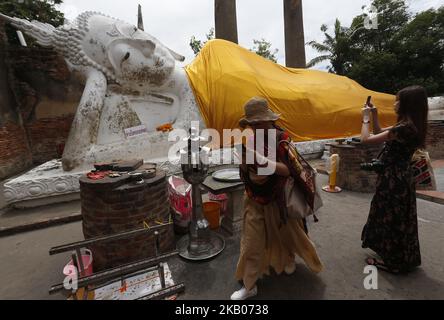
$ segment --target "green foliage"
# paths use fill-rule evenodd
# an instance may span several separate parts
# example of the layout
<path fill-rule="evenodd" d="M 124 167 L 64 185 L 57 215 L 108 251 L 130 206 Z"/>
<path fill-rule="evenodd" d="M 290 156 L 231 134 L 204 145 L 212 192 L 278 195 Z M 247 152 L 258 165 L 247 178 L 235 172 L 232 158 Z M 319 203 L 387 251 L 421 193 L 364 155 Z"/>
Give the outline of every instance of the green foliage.
<path fill-rule="evenodd" d="M 197 56 L 200 51 L 205 44 L 209 41 L 215 38 L 215 29 L 213 28 L 212 27 L 207 35 L 206 33 L 206 37 L 207 41 L 202 42 L 204 41 L 198 40 L 194 37 L 196 36 L 192 36 L 190 42 L 190 46 L 196 56 Z"/>
<path fill-rule="evenodd" d="M 271 48 L 272 44 L 266 40 L 262 38 L 261 40 L 253 40 L 254 46 L 251 50 L 252 51 L 259 55 L 276 63 L 277 63 L 276 53 L 277 54 L 279 49 L 275 49 L 272 53 Z"/>
<path fill-rule="evenodd" d="M 364 20 L 369 16 L 365 13 L 355 17 L 349 28 L 341 28 L 338 19 L 335 25 L 335 31 L 333 35 L 328 34 L 324 24 L 321 28 L 325 35 L 324 43 L 308 42 L 312 47 L 322 54 L 310 62 L 308 66 L 313 66 L 321 61 L 330 60 L 332 66 L 329 71 L 350 77 L 370 89 L 394 94 L 402 88 L 414 84 L 422 85 L 427 88 L 429 95 L 444 94 L 444 6 L 436 10 L 432 9 L 410 16 L 404 0 L 374 0 L 372 4 L 377 10 L 378 24 L 376 29 L 365 29 Z"/>
<path fill-rule="evenodd" d="M 64 14 L 58 10 L 57 10 L 55 6 L 61 4 L 64 0 L 0 0 L 0 12 L 6 15 L 13 17 L 21 18 L 29 20 L 36 20 L 44 23 L 48 23 L 56 27 L 62 25 L 64 22 Z M 6 28 L 9 44 L 19 44 L 15 29 L 8 25 Z"/>
<path fill-rule="evenodd" d="M 271 48 L 272 44 L 264 39 L 259 40 L 253 40 L 254 46 L 251 50 L 252 51 L 259 55 L 276 63 L 277 61 L 276 54 L 278 53 L 278 49 L 275 49 L 272 53 Z M 189 44 L 195 55 L 197 56 L 200 51 L 205 44 L 209 41 L 215 38 L 215 29 L 211 28 L 208 34 L 206 34 L 206 41 L 199 40 L 194 36 L 191 37 Z"/>
<path fill-rule="evenodd" d="M 340 21 L 336 18 L 334 29 L 334 35 L 331 35 L 327 32 L 329 28 L 325 25 L 321 25 L 321 31 L 324 32 L 325 39 L 322 44 L 315 41 L 307 42 L 311 47 L 324 54 L 311 60 L 307 65 L 308 68 L 312 67 L 317 64 L 327 60 L 330 60 L 332 66 L 329 68 L 329 72 L 344 75 L 349 67 L 351 51 L 347 28 L 342 27 Z"/>
<path fill-rule="evenodd" d="M 355 47 L 363 50 L 376 51 L 380 52 L 392 49 L 395 44 L 393 40 L 397 33 L 408 24 L 410 17 L 404 0 L 374 0 L 371 5 L 377 9 L 377 15 L 378 21 L 376 29 L 366 29 L 364 26 L 364 19 L 370 16 L 365 13 L 355 18 L 354 19 L 351 25 L 349 35 Z"/>

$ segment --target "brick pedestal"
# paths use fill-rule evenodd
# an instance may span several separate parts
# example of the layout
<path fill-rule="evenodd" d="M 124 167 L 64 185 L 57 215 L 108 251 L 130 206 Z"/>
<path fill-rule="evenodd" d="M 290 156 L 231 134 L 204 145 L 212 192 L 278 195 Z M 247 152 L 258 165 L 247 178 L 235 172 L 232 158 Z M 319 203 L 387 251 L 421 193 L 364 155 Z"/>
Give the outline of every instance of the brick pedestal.
<path fill-rule="evenodd" d="M 376 158 L 382 149 L 383 145 L 374 146 L 359 144 L 345 144 L 341 145 L 337 143 L 329 144 L 331 154 L 338 154 L 340 158 L 339 170 L 337 177 L 337 185 L 346 190 L 361 192 L 374 192 L 377 178 L 377 173 L 365 171 L 360 168 L 361 163 L 371 162 L 371 160 Z"/>
<path fill-rule="evenodd" d="M 116 179 L 106 178 L 102 180 L 94 181 L 82 176 L 80 180 L 81 198 L 83 222 L 83 231 L 85 239 L 143 228 L 145 222 L 151 226 L 156 225 L 156 221 L 167 223 L 170 217 L 166 175 L 159 170 L 155 178 L 145 180 L 145 184 L 137 185 L 129 180 L 128 176 Z M 108 242 L 102 245 L 95 245 L 90 247 L 93 253 L 94 265 L 94 270 L 99 271 L 155 256 L 155 236 L 151 233 L 133 238 Z M 160 253 L 174 250 L 174 232 L 172 226 L 161 229 L 159 238 L 160 242 Z"/>

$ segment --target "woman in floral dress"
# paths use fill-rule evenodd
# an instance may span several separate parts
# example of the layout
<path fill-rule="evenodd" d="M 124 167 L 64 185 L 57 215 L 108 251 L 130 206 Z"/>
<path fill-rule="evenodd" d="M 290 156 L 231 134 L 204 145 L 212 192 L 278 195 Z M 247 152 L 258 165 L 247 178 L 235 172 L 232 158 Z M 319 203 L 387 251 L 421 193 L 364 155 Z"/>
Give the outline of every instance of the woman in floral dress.
<path fill-rule="evenodd" d="M 421 259 L 418 230 L 415 182 L 412 175 L 411 162 L 414 152 L 419 148 L 424 148 L 427 131 L 428 103 L 426 90 L 418 85 L 402 89 L 397 95 L 395 110 L 398 116 L 397 125 L 381 130 L 378 120 L 377 110 L 372 104 L 366 105 L 363 111 L 363 123 L 361 137 L 363 143 L 372 144 L 385 143 L 385 147 L 380 157 L 383 166 L 378 175 L 376 191 L 372 201 L 369 216 L 362 233 L 362 247 L 371 249 L 377 253 L 381 259 L 367 258 L 366 263 L 393 273 L 406 272 L 421 265 Z M 374 135 L 370 136 L 369 129 L 371 113 L 373 120 Z"/>

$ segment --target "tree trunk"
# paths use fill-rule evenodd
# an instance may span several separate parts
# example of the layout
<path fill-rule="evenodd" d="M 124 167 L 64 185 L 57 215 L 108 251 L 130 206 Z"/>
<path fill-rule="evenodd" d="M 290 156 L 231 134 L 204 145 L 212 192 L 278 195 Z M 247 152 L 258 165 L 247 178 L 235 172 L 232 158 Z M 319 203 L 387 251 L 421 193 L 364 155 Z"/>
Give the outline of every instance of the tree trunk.
<path fill-rule="evenodd" d="M 285 31 L 285 36 L 286 66 L 294 68 L 305 68 L 306 64 L 305 45 L 304 34 L 303 15 L 302 0 L 284 0 L 284 9 Z"/>
<path fill-rule="evenodd" d="M 236 0 L 215 0 L 215 34 L 216 38 L 220 39 L 224 39 L 238 44 L 237 20 L 236 13 Z"/>

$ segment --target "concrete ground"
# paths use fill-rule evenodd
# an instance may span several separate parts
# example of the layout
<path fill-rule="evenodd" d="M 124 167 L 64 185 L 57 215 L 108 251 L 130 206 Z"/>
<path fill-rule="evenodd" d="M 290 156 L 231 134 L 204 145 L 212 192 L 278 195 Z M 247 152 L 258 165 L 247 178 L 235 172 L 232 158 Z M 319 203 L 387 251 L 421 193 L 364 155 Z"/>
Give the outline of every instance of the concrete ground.
<path fill-rule="evenodd" d="M 283 275 L 266 277 L 258 282 L 259 293 L 257 299 L 444 299 L 444 205 L 418 199 L 419 231 L 423 265 L 411 274 L 397 276 L 381 272 L 378 276 L 379 290 L 367 290 L 363 287 L 365 259 L 370 252 L 361 248 L 360 235 L 366 220 L 372 195 L 345 191 L 339 194 L 331 194 L 323 193 L 324 206 L 319 213 L 320 223 L 310 223 L 310 234 L 317 247 L 320 256 L 326 269 L 318 275 L 312 274 L 301 262 L 297 266 L 296 272 L 291 276 Z M 51 247 L 84 239 L 79 222 L 0 238 L 0 299 L 63 299 L 62 295 L 48 296 L 49 286 L 63 282 L 62 268 L 69 259 L 68 255 L 49 256 L 48 251 Z M 185 282 L 186 290 L 178 299 L 227 299 L 239 286 L 234 277 L 239 250 L 239 235 L 226 239 L 226 249 L 216 258 L 207 262 L 191 263 L 178 258 L 173 258 L 168 262 L 175 282 Z M 320 182 L 324 185 L 327 181 L 327 176 L 320 176 Z"/>
<path fill-rule="evenodd" d="M 9 208 L 0 213 L 0 237 L 21 232 L 45 228 L 53 225 L 66 223 L 68 222 L 81 221 L 81 205 L 80 200 L 75 200 L 73 201 L 48 205 L 33 208 L 21 209 Z"/>

